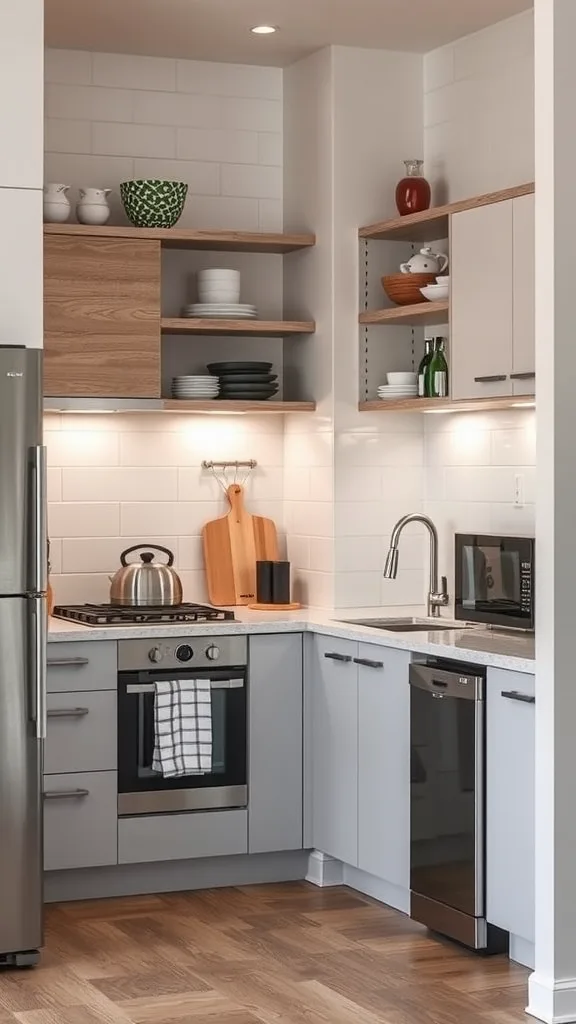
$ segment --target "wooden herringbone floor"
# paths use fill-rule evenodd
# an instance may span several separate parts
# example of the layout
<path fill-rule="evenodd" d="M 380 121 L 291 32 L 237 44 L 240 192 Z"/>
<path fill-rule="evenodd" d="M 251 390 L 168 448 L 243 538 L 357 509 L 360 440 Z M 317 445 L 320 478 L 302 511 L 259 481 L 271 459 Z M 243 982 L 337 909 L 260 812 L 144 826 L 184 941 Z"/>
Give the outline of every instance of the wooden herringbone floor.
<path fill-rule="evenodd" d="M 481 958 L 435 938 L 407 918 L 344 888 L 321 890 L 302 882 L 69 904 L 47 909 L 47 944 L 42 966 L 34 971 L 0 973 L 0 1024 L 170 1024 L 465 1024 L 518 1024 L 525 1021 L 527 971 L 501 958 Z"/>

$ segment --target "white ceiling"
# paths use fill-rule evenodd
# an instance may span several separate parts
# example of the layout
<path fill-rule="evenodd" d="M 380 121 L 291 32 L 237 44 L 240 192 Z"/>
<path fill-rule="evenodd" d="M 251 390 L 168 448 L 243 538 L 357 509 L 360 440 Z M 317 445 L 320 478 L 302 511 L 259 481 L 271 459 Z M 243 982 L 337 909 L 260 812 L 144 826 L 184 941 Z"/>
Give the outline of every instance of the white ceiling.
<path fill-rule="evenodd" d="M 330 44 L 424 52 L 532 7 L 532 0 L 91 0 L 45 0 L 46 42 L 49 46 L 219 61 L 284 66 L 317 49 Z M 256 36 L 248 31 L 250 27 L 262 23 L 277 25 L 281 30 L 272 36 Z"/>

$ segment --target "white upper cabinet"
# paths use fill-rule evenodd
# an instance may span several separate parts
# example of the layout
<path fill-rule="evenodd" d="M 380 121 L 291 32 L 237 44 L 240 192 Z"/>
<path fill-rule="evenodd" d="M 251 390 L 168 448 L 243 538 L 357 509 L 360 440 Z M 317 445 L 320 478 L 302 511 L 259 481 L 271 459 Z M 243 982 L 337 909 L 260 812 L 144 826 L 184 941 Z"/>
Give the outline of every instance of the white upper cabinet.
<path fill-rule="evenodd" d="M 44 49 L 43 26 L 43 0 L 20 0 L 16 3 L 3 4 L 4 15 L 0 37 L 0 124 L 2 143 L 0 154 L 0 187 L 39 189 L 43 186 L 43 55 Z"/>
<path fill-rule="evenodd" d="M 512 343 L 513 333 L 513 202 L 506 201 L 455 214 L 451 219 L 451 354 L 452 398 L 459 399 L 506 396 L 511 393 L 510 375 L 513 371 Z"/>
<path fill-rule="evenodd" d="M 0 346 L 23 346 L 29 348 L 43 348 L 43 269 L 42 194 L 41 190 L 0 188 L 0 222 L 2 226 L 2 265 L 0 277 Z"/>
<path fill-rule="evenodd" d="M 517 198 L 512 202 L 513 210 L 513 368 L 512 373 L 513 395 L 533 394 L 535 389 L 535 211 L 535 200 L 533 194 Z"/>

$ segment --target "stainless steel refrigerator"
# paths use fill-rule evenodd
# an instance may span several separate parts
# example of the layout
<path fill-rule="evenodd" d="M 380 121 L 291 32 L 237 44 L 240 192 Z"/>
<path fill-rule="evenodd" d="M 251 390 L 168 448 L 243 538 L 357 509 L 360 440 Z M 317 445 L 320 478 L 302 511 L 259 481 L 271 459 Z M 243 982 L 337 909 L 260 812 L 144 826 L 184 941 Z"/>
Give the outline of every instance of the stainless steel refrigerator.
<path fill-rule="evenodd" d="M 42 763 L 45 728 L 47 542 L 46 538 L 46 462 L 42 439 L 42 352 L 20 347 L 0 347 L 0 964 L 27 966 L 37 962 L 42 939 Z"/>

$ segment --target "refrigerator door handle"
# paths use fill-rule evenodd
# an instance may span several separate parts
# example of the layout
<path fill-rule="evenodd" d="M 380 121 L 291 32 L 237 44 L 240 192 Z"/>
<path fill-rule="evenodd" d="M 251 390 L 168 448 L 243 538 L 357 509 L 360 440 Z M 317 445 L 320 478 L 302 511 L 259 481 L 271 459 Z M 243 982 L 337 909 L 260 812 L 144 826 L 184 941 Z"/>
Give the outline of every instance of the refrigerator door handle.
<path fill-rule="evenodd" d="M 33 717 L 36 727 L 36 738 L 43 741 L 46 737 L 47 725 L 47 675 L 46 658 L 47 636 L 47 603 L 45 597 L 33 599 L 32 615 L 33 619 L 33 647 L 34 695 L 34 712 Z"/>
<path fill-rule="evenodd" d="M 47 485 L 47 450 L 45 446 L 38 445 L 31 448 L 32 477 L 32 519 L 30 564 L 32 568 L 31 575 L 31 591 L 35 594 L 43 594 L 47 589 L 47 507 L 46 503 Z"/>

